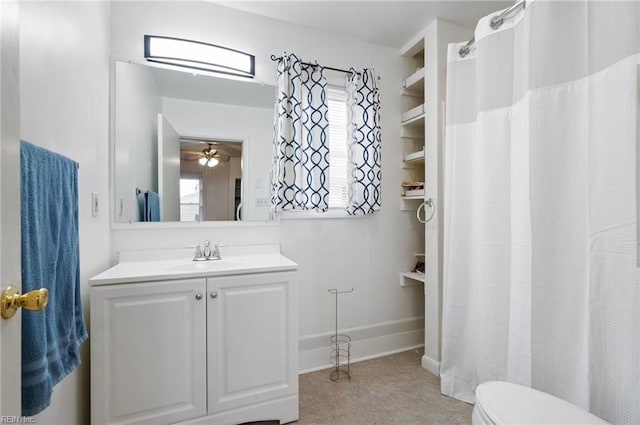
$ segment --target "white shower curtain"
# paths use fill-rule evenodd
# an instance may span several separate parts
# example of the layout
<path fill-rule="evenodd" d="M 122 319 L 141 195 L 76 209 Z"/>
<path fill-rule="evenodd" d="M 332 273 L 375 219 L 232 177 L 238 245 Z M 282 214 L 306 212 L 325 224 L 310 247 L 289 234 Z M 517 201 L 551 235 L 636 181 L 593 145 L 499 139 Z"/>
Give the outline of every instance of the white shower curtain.
<path fill-rule="evenodd" d="M 636 263 L 636 153 L 640 35 L 640 4 L 634 2 L 554 2 L 537 0 L 497 30 L 490 29 L 488 16 L 477 23 L 475 49 L 464 59 L 457 52 L 464 43 L 450 45 L 447 75 L 447 117 L 445 163 L 445 207 L 444 274 L 441 387 L 443 393 L 473 403 L 475 386 L 487 380 L 504 380 L 528 385 L 568 400 L 613 423 L 640 424 L 640 276 Z"/>

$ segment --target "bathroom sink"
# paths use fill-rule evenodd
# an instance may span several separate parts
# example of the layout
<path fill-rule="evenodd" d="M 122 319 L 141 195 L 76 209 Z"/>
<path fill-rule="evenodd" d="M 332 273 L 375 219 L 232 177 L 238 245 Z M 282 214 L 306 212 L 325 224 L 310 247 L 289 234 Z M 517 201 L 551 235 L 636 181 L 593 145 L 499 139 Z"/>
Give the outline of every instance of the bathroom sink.
<path fill-rule="evenodd" d="M 280 254 L 278 245 L 259 245 L 228 247 L 221 260 L 193 261 L 193 250 L 188 248 L 161 250 L 127 251 L 120 252 L 119 263 L 102 273 L 93 277 L 90 281 L 91 286 L 95 286 L 128 283 L 151 282 L 159 280 L 181 279 L 238 275 L 249 273 L 253 274 L 296 270 L 297 265 L 293 262 Z"/>
<path fill-rule="evenodd" d="M 164 269 L 167 272 L 175 272 L 179 273 L 186 272 L 202 272 L 212 270 L 218 270 L 241 267 L 241 262 L 225 259 L 221 259 L 219 260 L 195 261 L 183 262 L 166 266 Z"/>

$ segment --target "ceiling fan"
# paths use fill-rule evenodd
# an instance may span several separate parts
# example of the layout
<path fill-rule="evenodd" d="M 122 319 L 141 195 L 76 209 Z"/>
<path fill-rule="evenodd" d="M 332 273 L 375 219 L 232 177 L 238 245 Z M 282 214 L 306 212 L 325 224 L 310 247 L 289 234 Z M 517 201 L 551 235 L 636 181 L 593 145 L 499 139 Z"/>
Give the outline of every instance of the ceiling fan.
<path fill-rule="evenodd" d="M 211 167 L 215 167 L 219 162 L 225 161 L 224 156 L 219 154 L 219 150 L 213 147 L 213 143 L 208 143 L 208 147 L 201 151 L 189 150 L 182 149 L 181 154 L 182 158 L 190 161 L 193 160 L 197 160 L 201 165 Z"/>
<path fill-rule="evenodd" d="M 215 167 L 220 161 L 216 156 L 218 150 L 213 148 L 212 144 L 208 144 L 208 147 L 203 150 L 201 156 L 198 161 L 201 165 L 211 167 Z"/>

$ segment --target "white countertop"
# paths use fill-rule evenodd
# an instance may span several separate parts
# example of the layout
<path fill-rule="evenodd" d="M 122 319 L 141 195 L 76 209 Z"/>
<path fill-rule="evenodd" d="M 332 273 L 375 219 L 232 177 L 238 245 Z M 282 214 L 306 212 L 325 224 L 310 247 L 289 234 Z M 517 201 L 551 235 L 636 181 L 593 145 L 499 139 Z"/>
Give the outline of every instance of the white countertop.
<path fill-rule="evenodd" d="M 156 259 L 149 259 L 149 255 L 140 256 L 128 254 L 120 256 L 121 262 L 107 270 L 95 276 L 88 281 L 91 286 L 178 279 L 210 277 L 271 272 L 293 271 L 297 270 L 297 264 L 277 252 L 270 250 L 253 250 L 244 254 L 241 249 L 229 249 L 231 255 L 226 255 L 222 249 L 222 260 L 194 261 L 190 257 L 174 258 L 166 258 L 168 255 L 157 255 Z M 127 261 L 122 261 L 123 257 Z"/>

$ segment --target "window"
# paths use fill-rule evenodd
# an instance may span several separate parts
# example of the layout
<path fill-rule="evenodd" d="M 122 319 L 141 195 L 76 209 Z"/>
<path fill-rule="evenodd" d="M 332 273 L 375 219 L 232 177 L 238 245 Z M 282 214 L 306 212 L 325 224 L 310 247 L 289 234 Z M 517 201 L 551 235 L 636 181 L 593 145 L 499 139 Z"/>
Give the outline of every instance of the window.
<path fill-rule="evenodd" d="M 202 181 L 201 177 L 194 176 L 196 177 L 190 177 L 180 178 L 180 222 L 198 222 L 202 220 Z"/>
<path fill-rule="evenodd" d="M 347 167 L 348 157 L 347 134 L 347 95 L 343 79 L 336 78 L 326 87 L 326 97 L 328 112 L 329 130 L 328 134 L 329 140 L 329 182 L 328 211 L 321 213 L 312 210 L 304 211 L 285 211 L 281 212 L 283 218 L 290 219 L 329 218 L 342 218 L 347 216 L 346 210 L 348 199 L 348 178 Z"/>
<path fill-rule="evenodd" d="M 329 147 L 330 151 L 329 158 L 330 169 L 329 192 L 329 199 L 328 203 L 330 209 L 345 209 L 347 205 L 348 193 L 347 168 L 348 153 L 347 148 L 347 124 L 346 91 L 344 87 L 334 86 L 328 86 L 326 91 L 327 95 L 328 114 L 329 124 Z"/>

